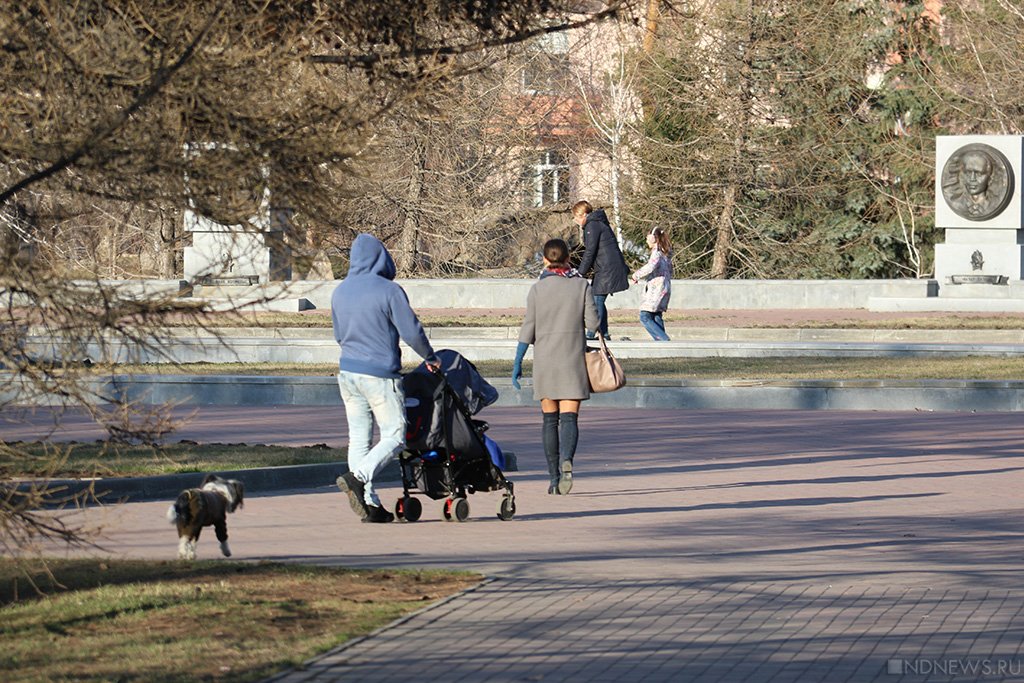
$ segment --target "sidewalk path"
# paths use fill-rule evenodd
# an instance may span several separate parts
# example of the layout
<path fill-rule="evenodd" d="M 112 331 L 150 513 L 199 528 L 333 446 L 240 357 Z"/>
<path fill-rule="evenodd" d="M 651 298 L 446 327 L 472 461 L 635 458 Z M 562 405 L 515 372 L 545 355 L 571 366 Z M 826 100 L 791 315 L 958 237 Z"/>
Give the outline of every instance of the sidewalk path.
<path fill-rule="evenodd" d="M 517 516 L 507 523 L 495 517 L 498 494 L 473 494 L 468 523 L 444 523 L 438 501 L 424 501 L 423 520 L 412 524 L 370 525 L 356 521 L 343 496 L 331 486 L 253 498 L 229 522 L 234 557 L 365 567 L 446 567 L 480 571 L 494 580 L 280 677 L 284 681 L 464 680 L 469 681 L 823 681 L 1024 680 L 1024 557 L 1020 491 L 1024 488 L 1024 426 L 1014 414 L 809 411 L 698 411 L 583 408 L 575 487 L 570 497 L 547 496 L 537 409 L 492 407 L 483 412 L 498 443 L 517 454 Z M 335 409 L 202 408 L 180 438 L 277 443 L 341 443 L 343 424 Z M 172 559 L 177 548 L 163 517 L 166 501 L 76 512 L 106 527 L 106 545 L 116 556 Z M 203 538 L 199 558 L 216 558 L 216 542 Z"/>
<path fill-rule="evenodd" d="M 573 581 L 500 579 L 399 624 L 368 639 L 320 658 L 304 671 L 291 672 L 272 680 L 286 682 L 451 680 L 464 681 L 698 682 L 785 681 L 807 683 L 853 681 L 980 680 L 963 669 L 992 672 L 988 680 L 1020 680 L 1024 670 L 1018 648 L 1020 595 L 1008 591 L 966 590 L 948 591 L 899 586 L 805 584 L 793 585 L 747 581 L 731 583 L 582 578 Z M 955 667 L 959 676 L 921 676 L 912 674 Z"/>

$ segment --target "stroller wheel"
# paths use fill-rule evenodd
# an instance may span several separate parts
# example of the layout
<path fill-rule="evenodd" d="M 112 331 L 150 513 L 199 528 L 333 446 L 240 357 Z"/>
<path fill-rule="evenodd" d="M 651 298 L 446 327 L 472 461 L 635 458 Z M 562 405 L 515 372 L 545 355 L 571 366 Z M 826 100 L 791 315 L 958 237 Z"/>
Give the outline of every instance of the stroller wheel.
<path fill-rule="evenodd" d="M 415 522 L 419 520 L 422 514 L 422 504 L 418 499 L 408 496 L 398 499 L 395 508 L 395 514 L 396 518 L 410 522 Z"/>
<path fill-rule="evenodd" d="M 445 501 L 443 510 L 444 516 L 447 521 L 451 521 L 455 520 L 459 522 L 465 522 L 469 515 L 469 506 L 468 502 L 465 498 L 460 497 L 456 498 L 450 498 Z"/>
<path fill-rule="evenodd" d="M 506 521 L 511 519 L 514 517 L 516 510 L 514 496 L 504 496 L 499 500 L 497 515 L 501 520 Z"/>

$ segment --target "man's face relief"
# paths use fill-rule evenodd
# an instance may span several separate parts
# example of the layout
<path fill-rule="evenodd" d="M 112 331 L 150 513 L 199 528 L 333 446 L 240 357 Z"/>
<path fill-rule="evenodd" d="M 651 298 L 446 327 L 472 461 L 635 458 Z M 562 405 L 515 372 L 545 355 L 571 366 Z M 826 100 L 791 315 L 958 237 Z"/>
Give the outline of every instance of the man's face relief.
<path fill-rule="evenodd" d="M 964 157 L 962 176 L 964 187 L 973 198 L 983 194 L 987 191 L 991 174 L 991 163 L 983 156 L 979 154 L 969 154 Z"/>

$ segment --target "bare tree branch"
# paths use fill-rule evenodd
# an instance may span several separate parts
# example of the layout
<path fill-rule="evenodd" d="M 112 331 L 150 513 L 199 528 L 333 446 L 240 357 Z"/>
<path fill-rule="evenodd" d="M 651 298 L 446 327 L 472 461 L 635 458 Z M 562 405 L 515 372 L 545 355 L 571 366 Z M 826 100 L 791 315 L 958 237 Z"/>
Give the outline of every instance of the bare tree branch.
<path fill-rule="evenodd" d="M 223 10 L 219 8 L 211 16 L 175 62 L 169 66 L 157 68 L 147 84 L 129 105 L 113 114 L 109 119 L 94 130 L 76 147 L 50 165 L 22 179 L 0 193 L 0 205 L 4 204 L 19 191 L 39 181 L 47 178 L 65 169 L 93 150 L 98 143 L 107 139 L 124 126 L 134 113 L 151 101 L 154 97 L 191 58 L 213 25 L 220 17 Z"/>

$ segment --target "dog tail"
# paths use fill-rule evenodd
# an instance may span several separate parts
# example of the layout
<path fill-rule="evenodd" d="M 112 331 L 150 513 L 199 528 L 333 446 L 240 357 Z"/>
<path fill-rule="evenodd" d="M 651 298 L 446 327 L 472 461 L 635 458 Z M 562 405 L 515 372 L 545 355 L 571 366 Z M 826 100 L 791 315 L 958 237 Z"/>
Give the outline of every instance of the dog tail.
<path fill-rule="evenodd" d="M 193 490 L 188 490 L 181 493 L 173 504 L 168 509 L 165 516 L 172 525 L 176 525 L 180 523 L 187 524 L 191 522 L 191 509 L 190 505 L 192 497 L 196 494 Z"/>

